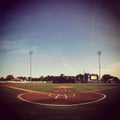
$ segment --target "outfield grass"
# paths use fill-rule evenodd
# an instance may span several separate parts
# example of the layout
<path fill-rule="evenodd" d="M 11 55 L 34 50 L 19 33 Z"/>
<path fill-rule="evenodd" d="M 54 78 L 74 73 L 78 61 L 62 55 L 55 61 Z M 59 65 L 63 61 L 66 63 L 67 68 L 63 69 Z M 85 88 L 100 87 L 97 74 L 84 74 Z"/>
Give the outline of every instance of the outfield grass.
<path fill-rule="evenodd" d="M 94 84 L 48 84 L 34 83 L 8 83 L 10 84 L 6 84 L 8 85 L 16 87 L 21 88 L 32 90 L 40 91 L 45 92 L 52 92 L 57 91 L 58 87 L 62 86 L 66 86 L 69 87 L 68 90 L 70 92 L 80 92 L 84 91 L 99 90 L 104 89 L 108 88 L 108 89 L 113 87 L 115 86 L 111 85 L 103 84 L 105 85 L 101 84 L 96 84 L 98 85 Z"/>
<path fill-rule="evenodd" d="M 59 85 L 46 84 L 34 83 L 14 83 L 10 84 L 6 84 L 14 87 L 22 88 L 26 89 L 39 91 L 44 92 L 52 92 L 57 90 L 57 86 Z"/>
<path fill-rule="evenodd" d="M 95 86 L 96 85 L 84 85 L 78 86 L 74 85 L 73 87 L 69 88 L 69 91 L 74 92 L 80 92 L 87 91 L 96 90 L 100 90 L 108 88 L 111 88 L 113 86 L 106 86 L 102 85 L 104 86 L 99 85 Z"/>

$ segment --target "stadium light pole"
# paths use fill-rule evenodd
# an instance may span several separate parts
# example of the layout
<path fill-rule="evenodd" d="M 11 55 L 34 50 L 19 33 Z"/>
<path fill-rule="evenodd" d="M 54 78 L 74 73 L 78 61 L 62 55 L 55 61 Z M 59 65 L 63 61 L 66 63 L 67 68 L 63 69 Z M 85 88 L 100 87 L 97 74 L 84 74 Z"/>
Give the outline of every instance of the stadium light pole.
<path fill-rule="evenodd" d="M 32 57 L 33 51 L 29 51 L 30 59 L 30 81 L 32 81 Z"/>
<path fill-rule="evenodd" d="M 100 57 L 102 52 L 101 51 L 97 51 L 99 64 L 99 81 L 101 78 L 101 61 Z"/>

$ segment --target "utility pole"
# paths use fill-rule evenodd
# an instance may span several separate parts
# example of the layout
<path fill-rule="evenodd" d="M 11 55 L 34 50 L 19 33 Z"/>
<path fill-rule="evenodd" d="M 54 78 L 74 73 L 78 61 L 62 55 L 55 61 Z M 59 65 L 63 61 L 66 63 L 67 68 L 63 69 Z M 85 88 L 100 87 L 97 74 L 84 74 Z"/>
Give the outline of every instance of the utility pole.
<path fill-rule="evenodd" d="M 101 61 L 100 57 L 102 52 L 101 51 L 97 51 L 99 64 L 99 81 L 101 78 Z"/>
<path fill-rule="evenodd" d="M 33 51 L 29 51 L 30 59 L 30 81 L 32 81 L 32 57 Z"/>

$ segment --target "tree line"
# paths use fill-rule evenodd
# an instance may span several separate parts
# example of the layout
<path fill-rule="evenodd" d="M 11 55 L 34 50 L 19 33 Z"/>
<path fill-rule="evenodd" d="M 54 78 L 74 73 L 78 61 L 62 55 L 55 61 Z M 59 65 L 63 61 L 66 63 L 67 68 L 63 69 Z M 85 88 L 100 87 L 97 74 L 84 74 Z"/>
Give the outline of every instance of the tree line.
<path fill-rule="evenodd" d="M 49 82 L 49 81 L 53 83 L 85 83 L 98 81 L 104 83 L 120 83 L 120 79 L 114 76 L 112 76 L 108 74 L 103 75 L 101 79 L 99 81 L 98 78 L 99 78 L 97 74 L 92 74 L 87 73 L 83 74 L 79 74 L 75 76 L 66 76 L 63 74 L 58 75 L 60 76 L 49 76 L 49 75 L 45 77 L 43 76 L 42 76 L 38 78 L 34 78 L 30 79 L 30 77 L 26 78 L 28 77 L 21 77 L 23 76 L 17 77 L 16 78 L 12 75 L 9 75 L 5 78 L 1 77 L 0 80 L 1 81 L 31 81 L 29 80 L 34 81 L 44 81 Z M 90 76 L 95 76 L 95 79 L 91 79 L 93 78 Z"/>

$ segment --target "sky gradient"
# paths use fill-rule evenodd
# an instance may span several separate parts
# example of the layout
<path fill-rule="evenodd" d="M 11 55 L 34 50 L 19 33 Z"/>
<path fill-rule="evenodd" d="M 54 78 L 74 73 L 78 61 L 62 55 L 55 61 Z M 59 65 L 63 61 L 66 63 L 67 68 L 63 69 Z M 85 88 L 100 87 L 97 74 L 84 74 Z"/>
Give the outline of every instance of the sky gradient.
<path fill-rule="evenodd" d="M 66 75 L 72 75 L 83 74 L 85 70 L 85 72 L 90 73 L 94 73 L 98 74 L 98 58 L 97 51 L 100 50 L 102 51 L 101 58 L 101 66 L 102 74 L 108 74 L 116 76 L 120 78 L 120 29 L 120 15 L 119 2 L 115 3 L 111 1 L 104 0 L 96 0 L 96 5 L 94 0 L 35 0 L 37 1 L 31 0 L 19 0 L 16 2 L 12 0 L 11 1 L 1 2 L 0 15 L 1 19 L 0 24 L 0 77 L 5 77 L 10 74 L 17 76 L 24 76 L 29 77 L 30 72 L 29 69 L 30 68 L 29 64 L 30 58 L 29 51 L 32 50 L 33 51 L 32 60 L 32 76 L 37 77 L 51 75 L 59 75 L 62 73 Z"/>

